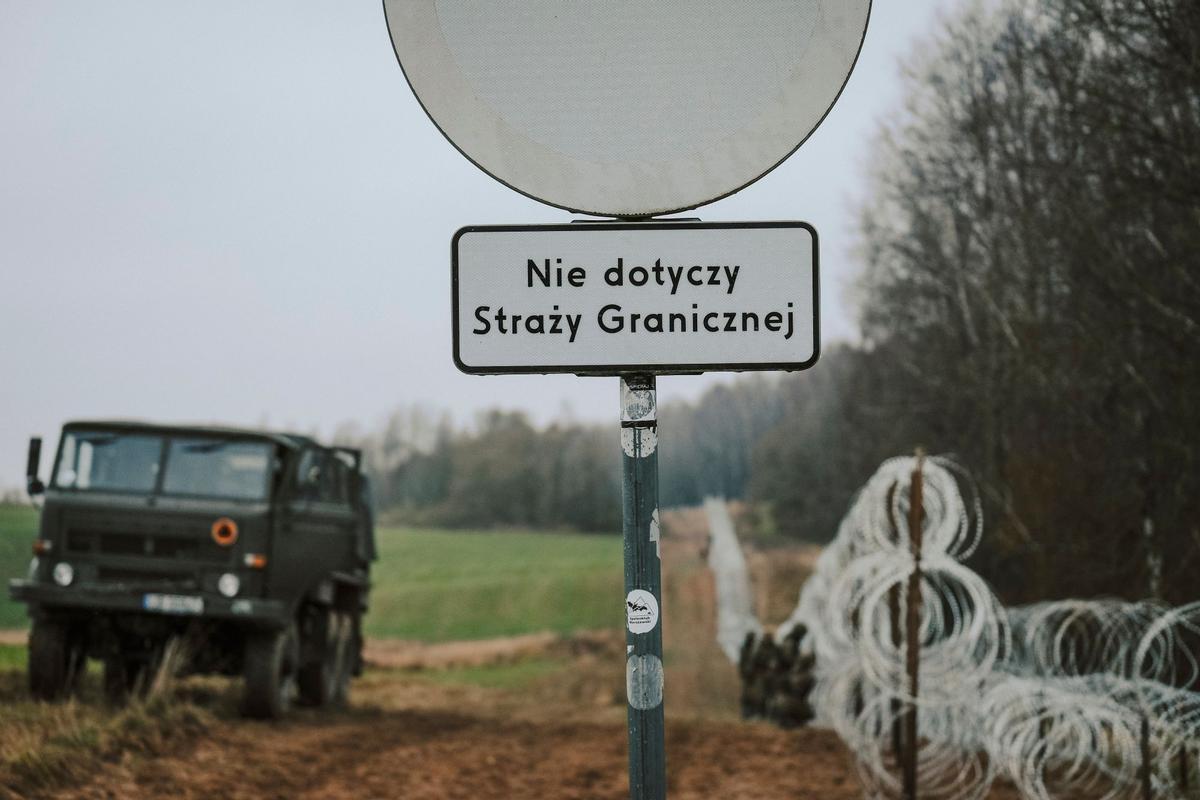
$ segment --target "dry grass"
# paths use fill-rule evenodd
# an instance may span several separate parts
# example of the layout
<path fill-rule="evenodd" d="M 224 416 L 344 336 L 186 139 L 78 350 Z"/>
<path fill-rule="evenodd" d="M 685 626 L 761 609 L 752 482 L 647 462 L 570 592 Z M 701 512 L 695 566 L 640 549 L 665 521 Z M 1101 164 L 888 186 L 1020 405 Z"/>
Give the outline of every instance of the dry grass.
<path fill-rule="evenodd" d="M 801 545 L 786 549 L 776 548 L 765 550 L 744 548 L 753 586 L 756 614 L 766 627 L 773 628 L 786 620 L 796 607 L 802 585 L 812 573 L 816 558 L 820 552 L 820 548 L 809 545 Z"/>
<path fill-rule="evenodd" d="M 738 717 L 740 682 L 735 668 L 720 649 L 715 639 L 716 599 L 712 573 L 707 566 L 708 521 L 704 508 L 681 508 L 663 512 L 664 646 L 670 700 L 668 713 L 674 716 L 698 716 L 721 719 Z M 774 627 L 786 619 L 795 607 L 801 585 L 811 573 L 820 548 L 784 543 L 766 550 L 748 542 L 738 527 L 753 584 L 756 614 L 766 627 Z M 745 506 L 736 503 L 730 508 L 736 518 L 746 516 Z"/>
<path fill-rule="evenodd" d="M 184 654 L 178 651 L 170 652 L 144 696 L 117 710 L 103 701 L 99 675 L 93 670 L 83 677 L 78 697 L 61 703 L 34 702 L 29 698 L 24 670 L 0 671 L 0 797 L 53 797 L 55 788 L 85 781 L 102 763 L 158 755 L 191 740 L 208 729 L 215 718 L 214 711 L 222 707 L 220 692 L 202 682 L 176 682 L 172 677 Z"/>
<path fill-rule="evenodd" d="M 425 709 L 433 720 L 430 735 L 441 731 L 439 714 L 453 707 L 447 726 L 476 724 L 463 716 L 487 705 L 506 718 L 552 719 L 559 726 L 566 708 L 574 721 L 620 728 L 624 725 L 624 636 L 616 629 L 567 636 L 533 634 L 504 640 L 432 645 L 403 642 L 372 642 L 367 655 L 379 667 L 355 683 L 353 711 L 332 717 L 301 711 L 284 727 L 236 722 L 238 682 L 217 678 L 172 680 L 171 664 L 185 660 L 182 651 L 168 654 L 167 667 L 152 680 L 147 698 L 117 710 L 104 703 L 98 673 L 86 674 L 79 699 L 61 704 L 32 703 L 26 688 L 23 661 L 0 661 L 0 798 L 55 797 L 71 785 L 86 784 L 95 774 L 153 774 L 156 764 L 190 763 L 192 742 L 211 749 L 217 732 L 235 730 L 249 742 L 257 742 L 266 730 L 284 740 L 286 731 L 321 737 L 326 726 L 375 726 L 395 713 Z M 699 508 L 664 513 L 663 565 L 665 589 L 664 629 L 669 702 L 667 709 L 673 725 L 728 724 L 737 718 L 739 685 L 736 671 L 715 644 L 713 580 L 705 562 L 707 519 Z M 789 614 L 817 551 L 797 548 L 773 548 L 768 555 L 746 546 L 764 623 L 776 624 Z M 620 584 L 594 601 L 619 610 Z M 623 759 L 623 737 L 612 738 L 615 763 Z M 750 727 L 751 732 L 770 739 L 776 732 Z M 296 753 L 297 764 L 307 764 L 315 755 Z M 580 750 L 591 759 L 598 744 Z M 408 716 L 395 729 L 407 731 Z"/>

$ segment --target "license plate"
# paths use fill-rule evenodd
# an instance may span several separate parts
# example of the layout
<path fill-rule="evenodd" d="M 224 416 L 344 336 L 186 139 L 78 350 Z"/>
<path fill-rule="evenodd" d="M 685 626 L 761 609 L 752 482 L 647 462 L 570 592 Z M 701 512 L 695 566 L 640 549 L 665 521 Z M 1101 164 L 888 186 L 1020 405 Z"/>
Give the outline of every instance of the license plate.
<path fill-rule="evenodd" d="M 144 594 L 143 599 L 143 608 L 148 611 L 172 614 L 198 615 L 203 613 L 204 607 L 203 597 L 163 594 Z"/>

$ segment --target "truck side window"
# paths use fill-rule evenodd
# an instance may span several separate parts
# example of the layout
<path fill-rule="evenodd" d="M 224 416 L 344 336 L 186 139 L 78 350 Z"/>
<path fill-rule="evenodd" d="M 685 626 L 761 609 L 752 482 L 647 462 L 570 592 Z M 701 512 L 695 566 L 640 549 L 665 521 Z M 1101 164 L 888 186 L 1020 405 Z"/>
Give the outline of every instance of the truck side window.
<path fill-rule="evenodd" d="M 321 476 L 320 453 L 310 449 L 302 452 L 297 466 L 295 477 L 295 494 L 297 498 L 307 500 L 319 500 L 319 489 Z"/>
<path fill-rule="evenodd" d="M 309 449 L 302 453 L 296 475 L 297 496 L 307 500 L 325 503 L 349 504 L 349 471 L 343 461 L 327 451 Z"/>

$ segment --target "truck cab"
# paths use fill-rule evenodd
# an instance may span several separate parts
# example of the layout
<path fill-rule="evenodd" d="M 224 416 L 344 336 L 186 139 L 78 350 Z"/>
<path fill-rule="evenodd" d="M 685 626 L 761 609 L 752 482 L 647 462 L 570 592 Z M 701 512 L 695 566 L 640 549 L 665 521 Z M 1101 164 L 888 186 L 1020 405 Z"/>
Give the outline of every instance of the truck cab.
<path fill-rule="evenodd" d="M 29 654 L 30 689 L 37 698 L 52 699 L 70 695 L 88 657 L 103 661 L 105 689 L 114 700 L 146 687 L 159 668 L 244 676 L 243 712 L 252 717 L 278 717 L 295 700 L 316 706 L 343 703 L 351 676 L 361 670 L 361 621 L 369 598 L 369 570 L 375 551 L 369 484 L 357 450 L 324 446 L 305 436 L 242 429 L 107 421 L 80 422 L 65 425 L 46 486 L 39 480 L 40 440 L 31 442 L 27 482 L 31 494 L 45 495 L 28 579 L 10 582 L 10 596 L 26 603 L 32 621 Z"/>

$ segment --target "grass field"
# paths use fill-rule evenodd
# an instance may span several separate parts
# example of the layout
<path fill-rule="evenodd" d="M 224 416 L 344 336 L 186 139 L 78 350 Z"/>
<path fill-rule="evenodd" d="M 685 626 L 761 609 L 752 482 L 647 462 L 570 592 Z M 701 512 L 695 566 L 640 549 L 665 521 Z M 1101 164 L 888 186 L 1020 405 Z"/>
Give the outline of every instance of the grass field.
<path fill-rule="evenodd" d="M 526 532 L 459 532 L 386 528 L 378 530 L 380 559 L 373 567 L 374 585 L 371 612 L 366 621 L 367 635 L 436 641 L 484 638 L 545 631 L 564 633 L 579 629 L 618 628 L 622 622 L 622 558 L 620 537 Z M 26 575 L 37 524 L 35 510 L 0 505 L 0 628 L 20 628 L 28 624 L 23 607 L 7 599 L 7 579 Z"/>
<path fill-rule="evenodd" d="M 0 672 L 7 670 L 19 670 L 24 668 L 26 663 L 26 658 L 25 647 L 17 645 L 0 644 Z"/>
<path fill-rule="evenodd" d="M 8 599 L 7 588 L 9 579 L 26 577 L 31 556 L 31 545 L 37 533 L 38 514 L 33 508 L 5 505 L 0 505 L 0 629 L 25 627 L 28 623 L 24 607 Z"/>
<path fill-rule="evenodd" d="M 457 532 L 384 529 L 379 532 L 380 560 L 375 566 L 372 609 L 366 623 L 367 635 L 438 641 L 484 638 L 542 631 L 567 632 L 580 629 L 617 628 L 622 624 L 622 547 L 620 537 L 520 532 Z"/>

